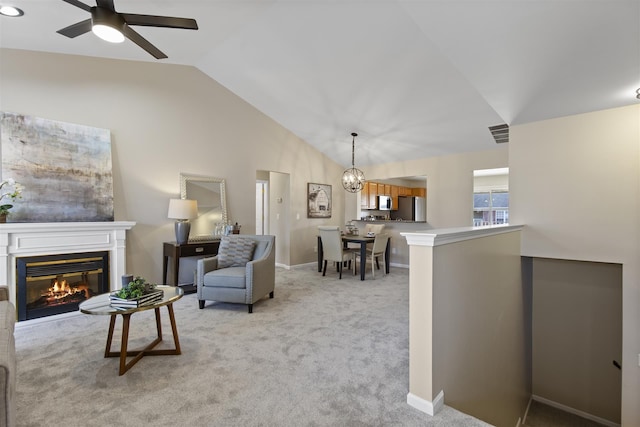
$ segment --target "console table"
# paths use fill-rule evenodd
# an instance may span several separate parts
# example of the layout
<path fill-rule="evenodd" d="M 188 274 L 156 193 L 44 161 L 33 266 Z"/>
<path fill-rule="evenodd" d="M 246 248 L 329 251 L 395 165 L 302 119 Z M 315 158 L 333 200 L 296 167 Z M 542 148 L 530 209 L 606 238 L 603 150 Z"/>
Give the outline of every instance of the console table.
<path fill-rule="evenodd" d="M 219 239 L 205 242 L 190 242 L 183 244 L 178 244 L 175 242 L 164 242 L 163 247 L 163 280 L 165 284 L 172 284 L 178 287 L 179 269 L 180 258 L 184 257 L 203 256 L 213 256 L 217 255 L 220 243 Z M 172 258 L 173 266 L 173 278 L 172 283 L 167 282 L 168 264 L 169 258 Z M 186 293 L 192 293 L 196 291 L 194 283 L 180 286 Z"/>

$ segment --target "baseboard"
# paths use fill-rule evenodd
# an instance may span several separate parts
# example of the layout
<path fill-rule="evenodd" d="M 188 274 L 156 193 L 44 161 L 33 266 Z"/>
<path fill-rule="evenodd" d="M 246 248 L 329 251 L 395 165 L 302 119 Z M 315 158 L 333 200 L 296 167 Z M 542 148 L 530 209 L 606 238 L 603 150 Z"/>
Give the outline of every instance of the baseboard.
<path fill-rule="evenodd" d="M 289 266 L 285 266 L 280 264 L 276 264 L 276 266 L 281 266 L 289 270 L 293 270 L 306 269 L 310 267 L 314 267 L 317 268 L 317 261 L 313 261 L 315 262 L 311 262 L 302 264 L 298 264 Z"/>
<path fill-rule="evenodd" d="M 550 400 L 533 394 L 531 399 L 566 412 L 571 413 L 586 419 L 611 427 L 620 427 L 620 424 L 615 423 L 611 421 L 595 416 L 582 411 Z"/>
<path fill-rule="evenodd" d="M 444 404 L 444 392 L 441 390 L 433 401 L 428 401 L 417 396 L 411 393 L 408 393 L 407 398 L 407 403 L 411 406 L 427 414 L 432 416 L 436 414 L 443 408 Z"/>
<path fill-rule="evenodd" d="M 522 419 L 522 424 L 526 424 L 526 421 L 531 404 L 532 400 L 533 400 L 531 396 L 528 401 L 527 407 L 526 407 L 524 415 Z M 519 421 L 520 423 L 520 418 Z"/>
<path fill-rule="evenodd" d="M 275 263 L 275 266 L 278 267 L 286 269 L 286 270 L 290 270 L 291 268 L 291 266 L 284 264 L 279 263 Z"/>
<path fill-rule="evenodd" d="M 403 264 L 395 263 L 390 262 L 390 267 L 394 267 L 399 268 L 409 269 L 411 267 L 407 264 Z"/>

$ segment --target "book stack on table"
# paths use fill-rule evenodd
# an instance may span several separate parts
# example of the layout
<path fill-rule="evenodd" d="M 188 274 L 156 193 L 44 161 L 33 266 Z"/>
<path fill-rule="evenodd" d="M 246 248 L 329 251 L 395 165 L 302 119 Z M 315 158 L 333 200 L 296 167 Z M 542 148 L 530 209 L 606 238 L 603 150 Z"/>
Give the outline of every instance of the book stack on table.
<path fill-rule="evenodd" d="M 153 304 L 163 298 L 163 290 L 154 290 L 154 291 L 133 299 L 126 299 L 120 298 L 116 296 L 117 292 L 112 293 L 110 296 L 110 305 L 117 307 L 132 308 L 140 307 Z"/>

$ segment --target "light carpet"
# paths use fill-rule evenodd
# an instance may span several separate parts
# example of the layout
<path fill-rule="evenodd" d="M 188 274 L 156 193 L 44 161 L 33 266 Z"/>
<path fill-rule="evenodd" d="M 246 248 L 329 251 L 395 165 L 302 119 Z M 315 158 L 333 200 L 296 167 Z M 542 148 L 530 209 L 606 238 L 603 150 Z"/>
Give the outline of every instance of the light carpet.
<path fill-rule="evenodd" d="M 431 417 L 406 404 L 409 372 L 408 353 L 408 270 L 393 268 L 390 275 L 379 274 L 364 281 L 347 273 L 339 281 L 335 270 L 322 277 L 311 264 L 291 270 L 277 269 L 275 299 L 266 298 L 254 304 L 254 314 L 247 314 L 246 306 L 210 302 L 200 311 L 195 294 L 186 295 L 174 304 L 182 352 L 180 356 L 146 356 L 123 376 L 118 376 L 118 358 L 103 358 L 109 316 L 78 315 L 37 324 L 26 323 L 15 328 L 18 366 L 17 385 L 17 426 L 141 426 L 485 426 L 489 425 L 446 406 L 438 415 Z M 152 309 L 132 315 L 129 349 L 143 347 L 156 335 Z M 158 349 L 172 344 L 166 307 L 161 308 L 164 338 Z M 118 349 L 122 322 L 118 317 L 114 339 Z"/>

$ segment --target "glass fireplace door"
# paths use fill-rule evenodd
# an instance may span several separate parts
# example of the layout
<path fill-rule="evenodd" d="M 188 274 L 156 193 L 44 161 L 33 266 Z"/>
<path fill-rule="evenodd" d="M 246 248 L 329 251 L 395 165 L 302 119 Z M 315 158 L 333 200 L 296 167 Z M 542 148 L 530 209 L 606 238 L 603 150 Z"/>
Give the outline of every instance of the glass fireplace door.
<path fill-rule="evenodd" d="M 95 295 L 107 292 L 109 288 L 108 252 L 94 252 L 96 253 L 67 254 L 30 257 L 22 257 L 17 259 L 17 300 L 18 320 L 26 320 L 78 310 L 79 303 Z"/>

